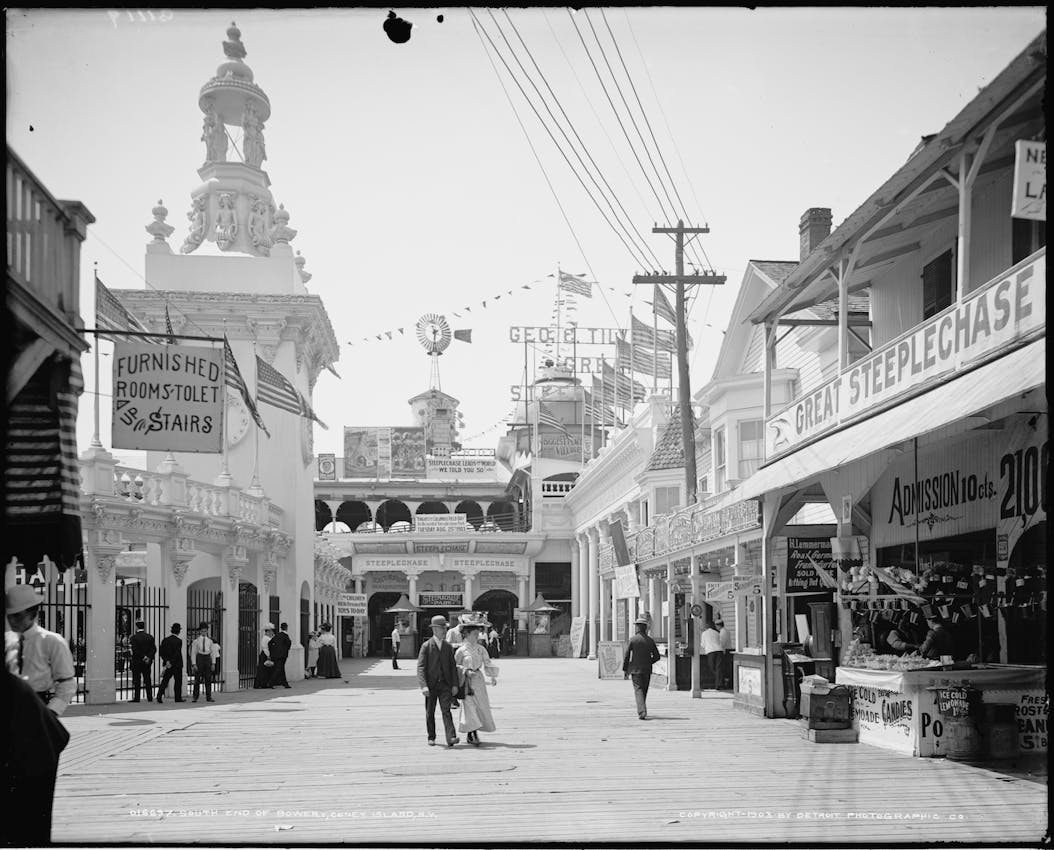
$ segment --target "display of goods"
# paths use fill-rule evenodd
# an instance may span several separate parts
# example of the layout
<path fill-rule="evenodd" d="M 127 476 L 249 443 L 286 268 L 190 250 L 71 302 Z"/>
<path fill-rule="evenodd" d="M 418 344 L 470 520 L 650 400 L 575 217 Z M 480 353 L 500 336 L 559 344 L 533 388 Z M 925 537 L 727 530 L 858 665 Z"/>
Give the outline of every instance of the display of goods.
<path fill-rule="evenodd" d="M 934 666 L 940 666 L 939 662 L 927 660 L 917 653 L 913 653 L 902 656 L 890 654 L 876 654 L 870 644 L 862 643 L 857 639 L 853 639 L 847 646 L 843 662 L 844 666 L 861 669 L 884 670 L 900 672 L 921 669 Z"/>

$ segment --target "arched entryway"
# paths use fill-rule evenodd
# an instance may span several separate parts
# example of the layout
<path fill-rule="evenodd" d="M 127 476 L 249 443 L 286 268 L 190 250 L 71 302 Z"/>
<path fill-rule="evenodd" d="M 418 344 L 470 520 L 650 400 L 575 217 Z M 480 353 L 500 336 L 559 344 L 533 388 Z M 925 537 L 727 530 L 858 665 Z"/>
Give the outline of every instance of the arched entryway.
<path fill-rule="evenodd" d="M 408 619 L 410 614 L 394 614 L 384 613 L 386 609 L 397 603 L 401 595 L 399 592 L 376 592 L 369 597 L 368 604 L 368 613 L 369 631 L 367 649 L 367 655 L 384 655 L 385 644 L 384 639 L 390 636 L 397 618 Z"/>
<path fill-rule="evenodd" d="M 412 515 L 407 505 L 398 500 L 387 500 L 378 507 L 376 513 L 376 521 L 386 532 L 394 523 L 402 521 L 412 522 Z"/>
<path fill-rule="evenodd" d="M 506 625 L 512 630 L 516 628 L 513 616 L 513 611 L 518 605 L 518 600 L 516 595 L 506 590 L 495 589 L 485 592 L 474 600 L 471 607 L 473 611 L 486 611 L 488 620 L 493 624 L 496 631 L 501 633 Z"/>
<path fill-rule="evenodd" d="M 416 515 L 443 514 L 450 514 L 449 509 L 445 503 L 437 501 L 427 501 L 420 504 L 416 511 Z"/>
<path fill-rule="evenodd" d="M 315 508 L 315 528 L 316 532 L 323 531 L 328 524 L 333 521 L 332 512 L 329 506 L 326 502 L 319 500 L 315 500 L 314 504 Z"/>
<path fill-rule="evenodd" d="M 455 513 L 462 513 L 466 515 L 467 522 L 472 525 L 473 529 L 479 530 L 485 519 L 482 507 L 476 502 L 469 499 L 458 504 L 455 509 Z"/>
<path fill-rule="evenodd" d="M 504 531 L 510 531 L 515 530 L 516 524 L 515 508 L 511 502 L 505 501 L 499 501 L 491 504 L 487 511 L 487 518 L 495 523 L 500 530 Z"/>
<path fill-rule="evenodd" d="M 369 522 L 373 519 L 371 510 L 366 503 L 359 501 L 346 501 L 341 504 L 337 511 L 335 519 L 336 521 L 345 523 L 349 529 L 357 529 L 360 524 Z"/>

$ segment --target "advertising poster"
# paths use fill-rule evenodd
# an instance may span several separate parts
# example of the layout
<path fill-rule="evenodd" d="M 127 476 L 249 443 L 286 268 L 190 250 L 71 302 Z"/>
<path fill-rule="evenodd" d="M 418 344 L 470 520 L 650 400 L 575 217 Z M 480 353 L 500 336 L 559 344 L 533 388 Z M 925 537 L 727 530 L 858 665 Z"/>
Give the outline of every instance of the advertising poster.
<path fill-rule="evenodd" d="M 821 593 L 831 590 L 820 578 L 810 562 L 810 558 L 829 573 L 833 575 L 831 538 L 809 538 L 787 537 L 787 549 L 786 592 L 790 594 L 795 593 Z"/>
<path fill-rule="evenodd" d="M 336 459 L 334 454 L 319 454 L 317 464 L 317 476 L 318 480 L 329 481 L 336 481 Z"/>
<path fill-rule="evenodd" d="M 344 427 L 344 463 L 345 467 L 344 476 L 348 478 L 378 478 L 378 429 L 374 428 L 352 427 Z"/>
<path fill-rule="evenodd" d="M 224 397 L 223 351 L 202 347 L 164 346 L 127 342 L 116 342 L 113 358 L 113 403 L 112 444 L 114 448 L 205 453 L 222 453 Z"/>
<path fill-rule="evenodd" d="M 419 427 L 390 428 L 390 441 L 391 473 L 392 477 L 407 478 L 424 478 L 426 473 L 424 429 Z"/>

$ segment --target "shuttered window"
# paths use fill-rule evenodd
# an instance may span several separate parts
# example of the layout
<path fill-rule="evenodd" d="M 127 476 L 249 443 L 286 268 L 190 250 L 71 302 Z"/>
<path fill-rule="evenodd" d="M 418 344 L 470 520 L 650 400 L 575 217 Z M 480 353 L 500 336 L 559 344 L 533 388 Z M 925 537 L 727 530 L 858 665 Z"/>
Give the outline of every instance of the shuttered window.
<path fill-rule="evenodd" d="M 922 279 L 923 285 L 923 319 L 928 319 L 950 306 L 954 299 L 954 268 L 952 251 L 949 249 L 923 267 Z"/>

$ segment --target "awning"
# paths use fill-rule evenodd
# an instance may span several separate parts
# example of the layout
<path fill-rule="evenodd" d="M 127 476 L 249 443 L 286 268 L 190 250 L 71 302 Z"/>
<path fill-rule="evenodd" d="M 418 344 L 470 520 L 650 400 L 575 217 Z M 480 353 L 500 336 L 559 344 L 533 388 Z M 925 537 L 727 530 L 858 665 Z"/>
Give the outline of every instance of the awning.
<path fill-rule="evenodd" d="M 879 414 L 845 428 L 764 467 L 728 494 L 725 501 L 730 503 L 751 498 L 809 479 L 824 472 L 939 429 L 1041 385 L 1045 382 L 1045 337 Z"/>

